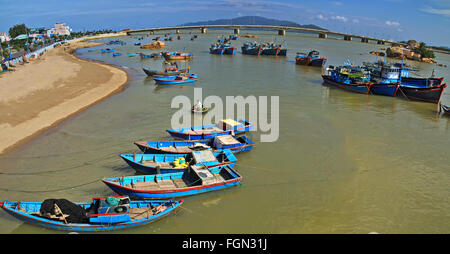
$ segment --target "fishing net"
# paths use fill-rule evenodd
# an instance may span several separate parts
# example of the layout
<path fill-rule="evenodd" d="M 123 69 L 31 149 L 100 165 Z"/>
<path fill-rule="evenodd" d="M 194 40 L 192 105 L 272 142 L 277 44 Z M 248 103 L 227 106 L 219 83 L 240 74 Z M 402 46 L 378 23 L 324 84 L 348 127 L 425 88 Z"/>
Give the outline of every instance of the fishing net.
<path fill-rule="evenodd" d="M 53 215 L 58 215 L 55 212 L 55 204 L 58 206 L 63 214 L 70 215 L 66 219 L 68 223 L 87 223 L 89 220 L 86 214 L 86 210 L 82 207 L 65 199 L 46 199 L 42 204 L 40 209 L 40 213 L 44 216 L 48 214 Z"/>

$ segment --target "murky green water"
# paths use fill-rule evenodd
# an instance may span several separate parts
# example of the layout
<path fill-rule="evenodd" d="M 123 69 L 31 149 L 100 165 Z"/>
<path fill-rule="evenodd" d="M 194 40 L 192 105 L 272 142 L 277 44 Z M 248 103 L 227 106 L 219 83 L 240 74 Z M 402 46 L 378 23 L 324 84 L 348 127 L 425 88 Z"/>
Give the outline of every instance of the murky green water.
<path fill-rule="evenodd" d="M 142 227 L 117 231 L 117 233 L 369 233 L 450 233 L 450 159 L 448 155 L 450 144 L 450 118 L 436 116 L 436 105 L 388 97 L 360 95 L 322 85 L 321 69 L 295 65 L 295 52 L 315 49 L 328 58 L 328 64 L 340 65 L 348 58 L 358 65 L 363 61 L 375 61 L 375 57 L 367 52 L 387 46 L 329 39 L 318 39 L 312 36 L 288 33 L 285 37 L 274 36 L 275 32 L 250 32 L 260 35 L 260 39 L 286 40 L 289 50 L 289 57 L 248 56 L 237 53 L 234 57 L 209 55 L 208 49 L 219 33 L 230 31 L 209 31 L 192 42 L 188 33 L 181 41 L 166 42 L 167 50 L 188 50 L 195 53 L 195 59 L 190 63 L 191 71 L 200 75 L 196 86 L 176 87 L 158 87 L 142 72 L 141 67 L 161 68 L 161 60 L 128 57 L 127 53 L 144 51 L 133 45 L 137 40 L 131 37 L 125 38 L 127 46 L 115 47 L 123 56 L 115 57 L 86 49 L 79 50 L 80 57 L 98 60 L 125 67 L 130 74 L 130 81 L 125 90 L 72 117 L 25 145 L 0 157 L 0 199 L 31 201 L 42 201 L 47 198 L 66 198 L 72 201 L 89 201 L 91 197 L 114 194 L 99 180 L 104 177 L 132 175 L 136 172 L 118 157 L 119 153 L 137 151 L 132 141 L 170 139 L 165 131 L 170 125 L 171 116 L 178 110 L 169 108 L 172 98 L 178 95 L 193 97 L 193 87 L 202 87 L 204 97 L 209 95 L 226 96 L 279 96 L 280 106 L 279 118 L 280 132 L 278 142 L 259 143 L 261 131 L 250 133 L 257 145 L 251 152 L 239 154 L 236 168 L 243 177 L 242 185 L 235 188 L 186 198 L 184 208 L 162 220 Z M 57 233 L 59 232 L 23 223 L 2 211 L 0 215 L 0 233 Z M 421 76 L 429 75 L 434 67 L 437 75 L 450 79 L 450 69 L 426 64 L 410 63 L 422 69 Z M 439 62 L 450 66 L 450 55 L 437 54 Z M 450 89 L 443 96 L 444 104 L 450 104 Z M 239 48 L 248 39 L 242 38 L 232 43 Z M 148 42 L 157 35 L 145 38 L 144 42 Z"/>

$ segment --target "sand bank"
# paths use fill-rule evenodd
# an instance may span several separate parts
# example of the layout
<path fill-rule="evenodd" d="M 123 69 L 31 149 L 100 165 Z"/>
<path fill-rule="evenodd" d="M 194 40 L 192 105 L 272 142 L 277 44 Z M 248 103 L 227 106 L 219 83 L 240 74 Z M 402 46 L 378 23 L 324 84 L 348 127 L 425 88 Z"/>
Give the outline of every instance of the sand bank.
<path fill-rule="evenodd" d="M 126 72 L 120 69 L 110 66 L 80 59 L 71 54 L 76 48 L 96 46 L 103 43 L 75 42 L 68 45 L 64 45 L 51 50 L 46 53 L 39 59 L 18 67 L 14 72 L 2 74 L 0 80 L 0 153 L 4 153 L 8 149 L 25 142 L 42 131 L 53 126 L 68 117 L 121 90 L 128 80 L 128 76 Z"/>

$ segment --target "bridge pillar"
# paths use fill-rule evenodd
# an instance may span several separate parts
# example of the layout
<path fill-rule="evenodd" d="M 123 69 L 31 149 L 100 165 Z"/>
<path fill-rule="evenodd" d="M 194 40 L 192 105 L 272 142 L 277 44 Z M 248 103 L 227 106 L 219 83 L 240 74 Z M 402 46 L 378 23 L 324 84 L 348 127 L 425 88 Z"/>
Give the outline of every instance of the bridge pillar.
<path fill-rule="evenodd" d="M 150 31 L 149 33 L 150 35 L 154 35 L 154 31 Z"/>
<path fill-rule="evenodd" d="M 176 34 L 180 34 L 180 29 L 176 29 Z"/>
<path fill-rule="evenodd" d="M 348 41 L 352 41 L 352 37 L 350 36 L 346 36 L 348 35 L 344 36 L 344 40 Z"/>
<path fill-rule="evenodd" d="M 201 28 L 201 33 L 204 34 L 206 34 L 206 30 L 208 30 L 204 27 Z"/>
<path fill-rule="evenodd" d="M 318 34 L 319 38 L 325 38 L 326 39 L 327 38 L 327 34 L 323 33 L 320 33 Z"/>
<path fill-rule="evenodd" d="M 384 45 L 386 43 L 384 41 L 380 40 L 378 40 L 377 43 L 378 44 Z"/>
<path fill-rule="evenodd" d="M 287 31 L 283 29 L 279 29 L 281 30 L 278 30 L 278 35 L 283 36 L 285 36 L 286 32 Z"/>
<path fill-rule="evenodd" d="M 240 29 L 239 28 L 235 28 L 234 30 L 234 34 L 240 34 Z"/>
<path fill-rule="evenodd" d="M 366 38 L 362 37 L 361 40 L 361 42 L 366 43 L 367 43 L 370 41 Z"/>

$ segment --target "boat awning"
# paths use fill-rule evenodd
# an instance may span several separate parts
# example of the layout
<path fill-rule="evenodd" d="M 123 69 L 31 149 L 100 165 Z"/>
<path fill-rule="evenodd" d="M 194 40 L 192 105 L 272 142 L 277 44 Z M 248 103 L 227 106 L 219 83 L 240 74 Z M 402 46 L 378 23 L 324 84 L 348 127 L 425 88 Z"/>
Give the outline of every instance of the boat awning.
<path fill-rule="evenodd" d="M 204 151 L 196 151 L 192 152 L 193 158 L 195 159 L 196 163 L 201 163 L 205 162 L 218 161 L 211 150 L 206 150 Z"/>

